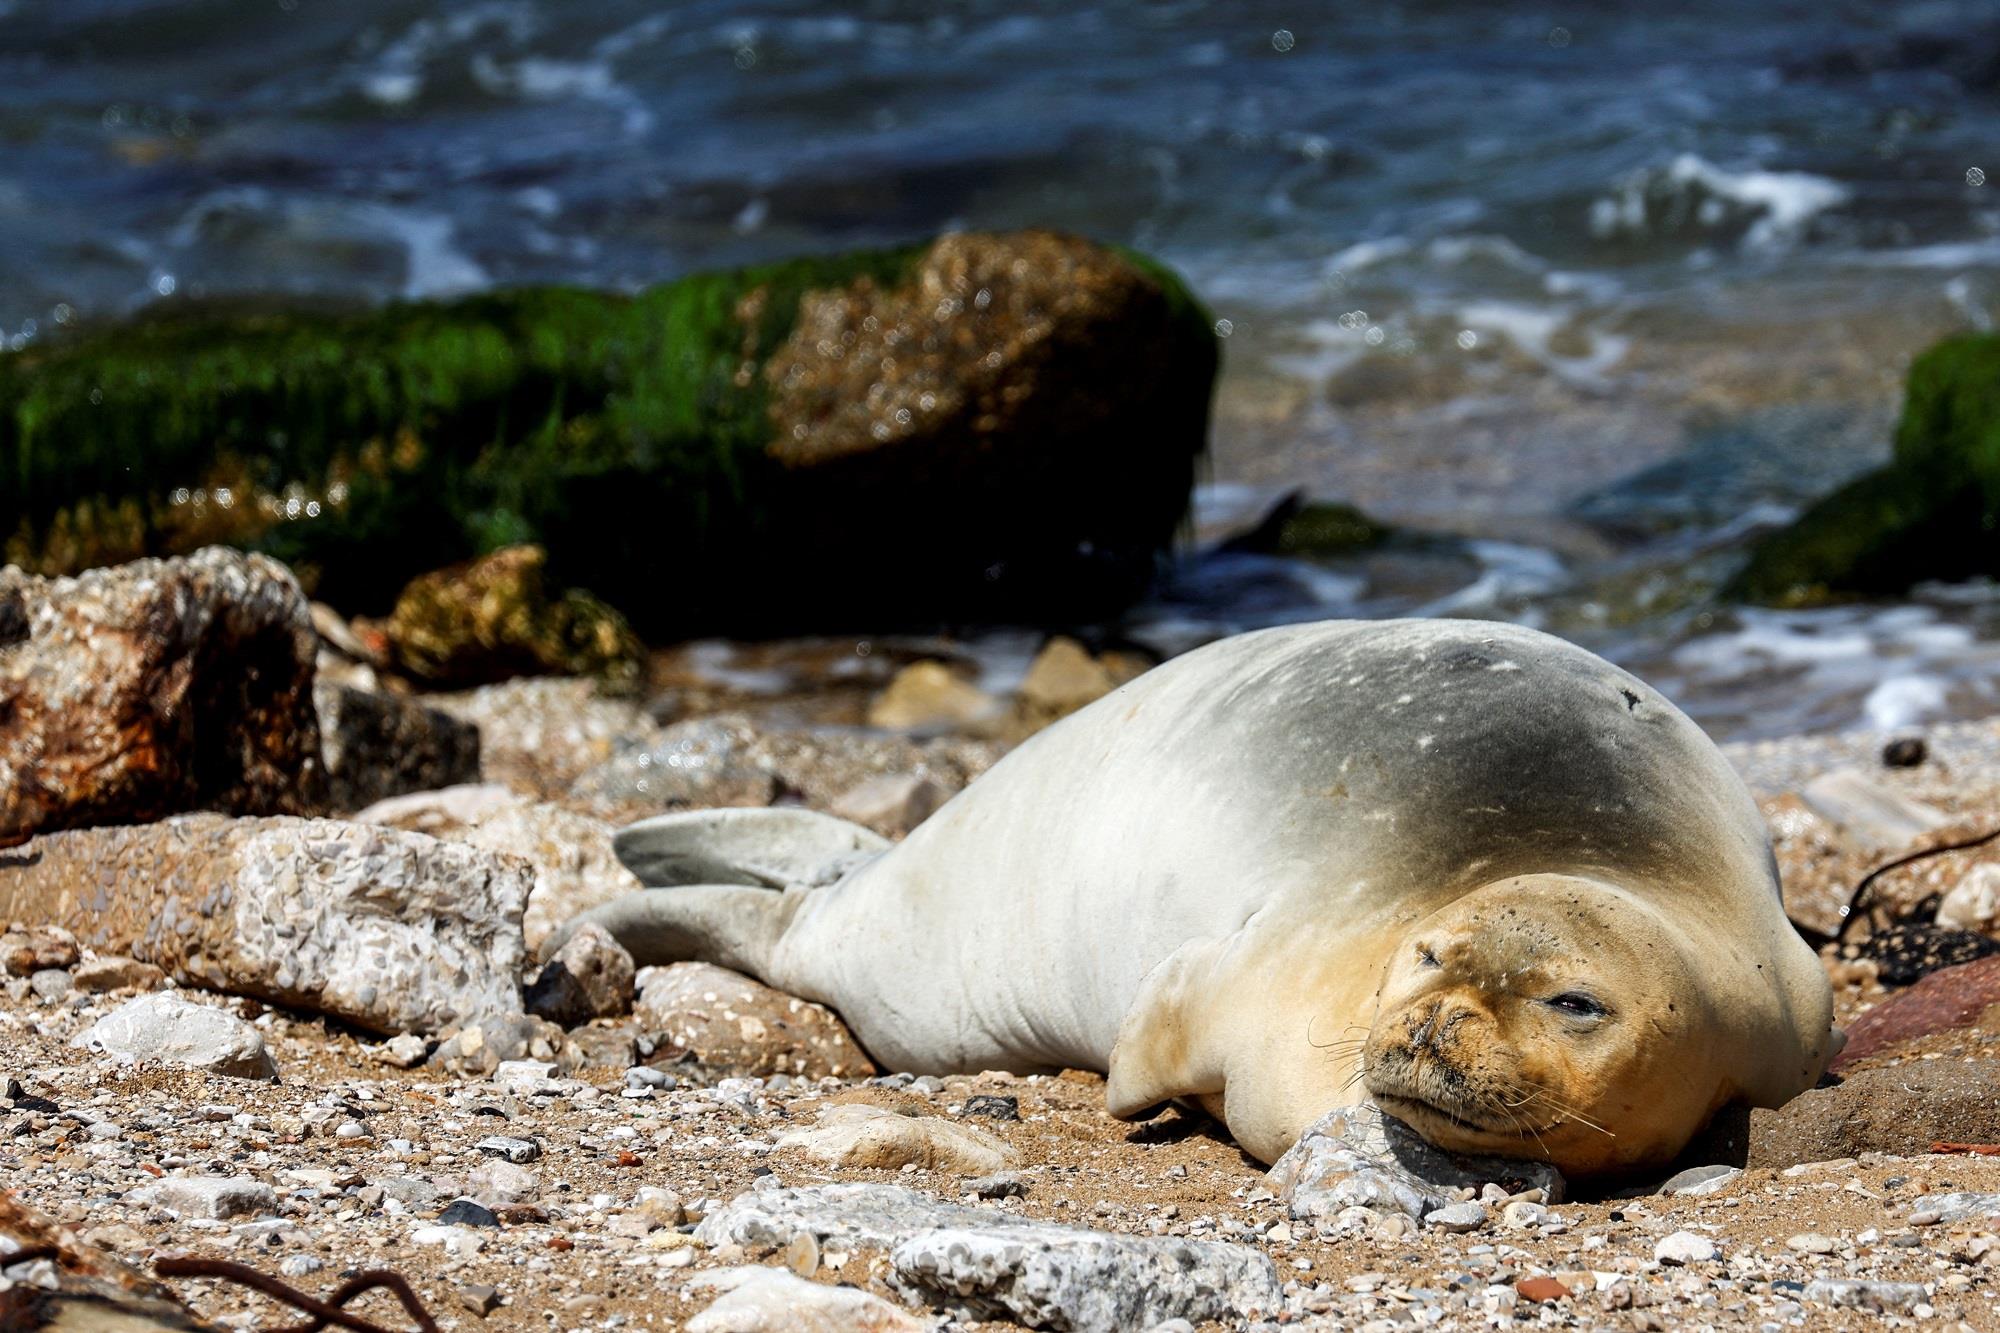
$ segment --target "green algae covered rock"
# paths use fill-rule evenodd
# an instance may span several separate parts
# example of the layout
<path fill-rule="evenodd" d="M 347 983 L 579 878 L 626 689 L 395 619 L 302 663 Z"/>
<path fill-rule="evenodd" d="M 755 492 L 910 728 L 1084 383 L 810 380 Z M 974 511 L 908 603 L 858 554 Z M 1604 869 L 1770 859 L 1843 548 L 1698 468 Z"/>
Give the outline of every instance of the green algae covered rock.
<path fill-rule="evenodd" d="M 382 614 L 412 576 L 514 544 L 543 545 L 555 585 L 590 587 L 652 634 L 1073 611 L 1131 596 L 1181 520 L 1204 441 L 1216 350 L 1209 317 L 1173 275 L 1141 257 L 1052 233 L 950 235 L 928 245 L 695 276 L 633 295 L 542 288 L 367 312 L 168 315 L 0 359 L 0 537 L 8 561 L 51 574 L 221 542 L 287 560 L 316 595 L 351 612 Z"/>
<path fill-rule="evenodd" d="M 1890 464 L 1855 480 L 1815 504 L 1789 526 L 1765 537 L 1725 592 L 1737 599 L 1779 605 L 1805 605 L 1842 596 L 1901 592 L 1920 580 L 2000 575 L 2000 334 L 1951 338 L 1923 353 L 1912 365 Z"/>

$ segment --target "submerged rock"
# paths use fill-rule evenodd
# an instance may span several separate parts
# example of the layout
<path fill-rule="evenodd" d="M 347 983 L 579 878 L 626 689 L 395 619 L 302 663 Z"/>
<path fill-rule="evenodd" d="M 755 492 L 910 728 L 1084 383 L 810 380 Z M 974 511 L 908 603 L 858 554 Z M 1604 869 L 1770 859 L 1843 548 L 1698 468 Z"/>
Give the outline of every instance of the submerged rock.
<path fill-rule="evenodd" d="M 277 1076 L 276 1066 L 257 1030 L 239 1018 L 212 1007 L 200 1005 L 170 993 L 154 993 L 128 1001 L 78 1036 L 72 1044 L 108 1055 L 123 1062 L 154 1061 L 227 1076 L 269 1081 Z"/>
<path fill-rule="evenodd" d="M 641 970 L 635 1015 L 660 1043 L 650 1062 L 709 1081 L 727 1077 L 766 1077 L 778 1073 L 809 1078 L 870 1076 L 876 1069 L 837 1016 L 822 1006 L 785 994 L 742 975 L 709 964 L 688 962 Z"/>
<path fill-rule="evenodd" d="M 179 981 L 336 1016 L 370 1031 L 428 1033 L 487 1014 L 520 1013 L 517 978 L 525 959 L 520 922 L 531 881 L 528 866 L 512 858 L 423 836 L 366 825 L 290 818 L 242 819 L 197 814 L 149 825 L 55 832 L 0 857 L 0 916 L 63 923 L 90 947 L 152 963 Z"/>
<path fill-rule="evenodd" d="M 19 629 L 0 649 L 0 847 L 49 830 L 149 820 L 184 811 L 210 809 L 246 814 L 304 814 L 321 800 L 320 739 L 311 693 L 317 641 L 305 599 L 289 571 L 270 559 L 211 548 L 179 560 L 145 560 L 68 579 L 42 579 L 0 568 L 0 600 Z"/>

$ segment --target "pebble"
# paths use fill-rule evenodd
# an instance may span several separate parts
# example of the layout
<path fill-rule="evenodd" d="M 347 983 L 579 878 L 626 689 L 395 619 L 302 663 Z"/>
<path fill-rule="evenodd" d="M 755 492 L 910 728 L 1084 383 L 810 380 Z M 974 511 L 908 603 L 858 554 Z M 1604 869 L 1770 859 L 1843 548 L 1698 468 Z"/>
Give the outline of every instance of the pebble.
<path fill-rule="evenodd" d="M 127 1195 L 127 1200 L 159 1207 L 182 1217 L 222 1220 L 234 1217 L 277 1212 L 278 1200 L 270 1186 L 244 1177 L 169 1177 L 139 1188 Z"/>
<path fill-rule="evenodd" d="M 1487 1208 L 1475 1201 L 1467 1201 L 1448 1205 L 1434 1210 L 1425 1216 L 1424 1221 L 1429 1226 L 1449 1232 L 1458 1233 L 1474 1231 L 1484 1226 L 1488 1219 Z"/>
<path fill-rule="evenodd" d="M 1714 1241 L 1706 1236 L 1684 1230 L 1674 1232 L 1661 1239 L 1654 1247 L 1654 1258 L 1663 1264 L 1684 1265 L 1709 1262 L 1717 1258 L 1720 1252 Z"/>
<path fill-rule="evenodd" d="M 499 1227 L 500 1223 L 498 1216 L 489 1208 L 470 1198 L 461 1197 L 452 1201 L 439 1215 L 437 1220 L 441 1226 Z"/>
<path fill-rule="evenodd" d="M 1834 1239 L 1818 1233 L 1801 1233 L 1789 1237 L 1786 1242 L 1787 1247 L 1793 1250 L 1809 1254 L 1821 1255 L 1832 1253 L 1840 1244 Z"/>
<path fill-rule="evenodd" d="M 541 1148 L 531 1140 L 505 1136 L 489 1136 L 475 1144 L 476 1150 L 489 1156 L 498 1157 L 518 1165 L 533 1161 L 541 1156 Z"/>

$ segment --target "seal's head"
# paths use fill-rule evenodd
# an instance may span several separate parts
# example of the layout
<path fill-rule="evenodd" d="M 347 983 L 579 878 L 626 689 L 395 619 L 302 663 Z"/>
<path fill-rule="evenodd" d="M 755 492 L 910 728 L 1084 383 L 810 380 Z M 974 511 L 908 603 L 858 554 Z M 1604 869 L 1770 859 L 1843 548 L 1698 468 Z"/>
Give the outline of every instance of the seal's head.
<path fill-rule="evenodd" d="M 1721 1105 L 1744 1094 L 1734 1075 L 1739 1041 L 1727 995 L 1717 993 L 1688 933 L 1643 900 L 1597 881 L 1562 875 L 1532 875 L 1491 883 L 1418 921 L 1388 964 L 1363 1054 L 1364 1084 L 1377 1104 L 1445 1150 L 1548 1159 L 1572 1176 L 1611 1173 L 1662 1163 L 1676 1153 Z"/>

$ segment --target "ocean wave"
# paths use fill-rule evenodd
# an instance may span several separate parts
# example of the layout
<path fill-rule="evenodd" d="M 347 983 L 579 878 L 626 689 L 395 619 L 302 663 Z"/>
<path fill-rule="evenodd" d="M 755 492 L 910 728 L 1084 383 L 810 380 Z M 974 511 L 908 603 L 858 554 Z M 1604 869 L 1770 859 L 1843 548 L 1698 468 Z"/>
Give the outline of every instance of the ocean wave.
<path fill-rule="evenodd" d="M 1666 165 L 1646 168 L 1628 175 L 1590 206 L 1589 223 L 1592 234 L 1601 240 L 1740 232 L 1745 249 L 1778 250 L 1799 241 L 1815 217 L 1849 202 L 1852 192 L 1841 183 L 1805 172 L 1728 171 L 1693 153 L 1683 153 Z"/>

